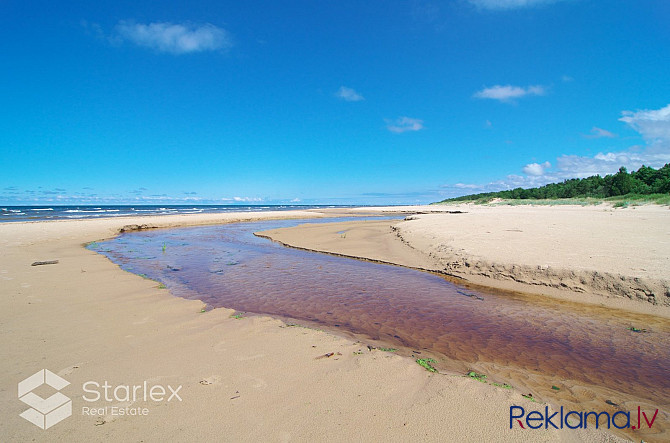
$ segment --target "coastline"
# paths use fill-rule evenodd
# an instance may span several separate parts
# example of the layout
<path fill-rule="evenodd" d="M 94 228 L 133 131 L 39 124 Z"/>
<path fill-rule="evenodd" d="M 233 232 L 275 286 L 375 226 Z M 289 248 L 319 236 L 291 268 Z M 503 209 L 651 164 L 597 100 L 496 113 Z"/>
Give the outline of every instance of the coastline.
<path fill-rule="evenodd" d="M 510 405 L 540 408 L 516 392 L 481 384 L 468 378 L 431 375 L 411 360 L 380 351 L 371 351 L 346 338 L 306 328 L 287 328 L 282 321 L 262 316 L 234 319 L 231 310 L 221 309 L 201 313 L 202 302 L 174 297 L 154 282 L 123 271 L 100 255 L 81 246 L 85 243 L 111 237 L 126 225 L 167 228 L 272 218 L 301 218 L 333 215 L 327 210 L 289 213 L 216 214 L 0 224 L 0 277 L 2 284 L 0 303 L 0 334 L 4 338 L 0 402 L 3 418 L 0 434 L 12 440 L 58 441 L 115 439 L 157 441 L 184 439 L 267 440 L 271 441 L 365 439 L 442 441 L 467 435 L 469 440 L 526 441 L 618 441 L 608 433 L 581 430 L 537 431 L 509 430 L 508 413 Z M 149 404 L 150 414 L 144 417 L 81 414 L 82 394 L 80 387 L 87 380 L 108 380 L 119 385 L 145 381 L 183 386 L 181 402 Z M 62 391 L 73 399 L 73 416 L 44 432 L 18 416 L 27 407 L 16 398 L 16 384 L 44 366 L 72 383 Z M 37 260 L 59 260 L 59 264 L 30 267 Z M 115 406 L 134 407 L 140 402 L 115 402 Z M 319 359 L 330 352 L 343 354 Z M 363 354 L 353 354 L 363 347 Z"/>

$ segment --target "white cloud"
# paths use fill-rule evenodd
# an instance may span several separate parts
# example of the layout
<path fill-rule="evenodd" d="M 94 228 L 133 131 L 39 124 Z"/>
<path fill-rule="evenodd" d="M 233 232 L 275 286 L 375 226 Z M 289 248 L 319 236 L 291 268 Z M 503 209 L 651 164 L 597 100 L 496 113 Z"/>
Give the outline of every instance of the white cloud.
<path fill-rule="evenodd" d="M 541 164 L 535 163 L 531 163 L 524 166 L 523 171 L 525 174 L 533 176 L 540 176 L 544 174 L 545 170 L 550 168 L 551 165 L 548 161 Z"/>
<path fill-rule="evenodd" d="M 604 138 L 613 138 L 617 137 L 617 135 L 611 132 L 601 128 L 597 127 L 594 126 L 591 130 L 591 134 L 585 134 L 584 137 L 587 138 L 591 139 Z"/>
<path fill-rule="evenodd" d="M 144 24 L 127 21 L 120 21 L 116 26 L 116 38 L 134 43 L 139 46 L 174 54 L 181 54 L 222 49 L 226 49 L 232 46 L 231 38 L 225 30 L 211 24 L 195 25 L 190 23 L 178 24 L 163 22 Z"/>
<path fill-rule="evenodd" d="M 335 94 L 335 96 L 345 101 L 354 102 L 365 100 L 363 96 L 353 89 L 343 86 L 342 85 Z"/>
<path fill-rule="evenodd" d="M 616 173 L 620 167 L 624 166 L 630 171 L 639 169 L 643 165 L 658 168 L 670 162 L 670 104 L 663 108 L 655 110 L 624 111 L 619 120 L 626 123 L 640 134 L 647 144 L 643 146 L 636 145 L 624 150 L 609 152 L 600 152 L 593 156 L 563 155 L 556 159 L 556 167 L 549 171 L 551 164 L 547 162 L 541 164 L 535 163 L 527 164 L 523 169 L 524 175 L 509 175 L 502 179 L 485 184 L 473 185 L 460 183 L 442 186 L 455 195 L 461 195 L 466 188 L 469 193 L 490 192 L 521 187 L 525 188 L 539 186 L 574 178 L 583 178 L 595 175 L 604 175 Z"/>
<path fill-rule="evenodd" d="M 475 98 L 500 100 L 502 102 L 510 102 L 516 99 L 526 96 L 540 96 L 545 94 L 546 92 L 544 87 L 538 85 L 523 87 L 508 85 L 496 85 L 479 91 L 474 94 Z"/>
<path fill-rule="evenodd" d="M 387 129 L 392 132 L 397 133 L 401 133 L 409 131 L 417 131 L 421 130 L 425 128 L 422 120 L 413 118 L 405 117 L 400 117 L 393 121 L 386 120 L 387 124 Z"/>
<path fill-rule="evenodd" d="M 574 178 L 583 178 L 594 175 L 604 175 L 614 173 L 618 170 L 620 166 L 625 166 L 630 170 L 637 170 L 643 165 L 650 166 L 656 168 L 661 167 L 665 164 L 670 162 L 670 150 L 660 151 L 649 149 L 639 149 L 639 147 L 634 147 L 627 150 L 615 152 L 599 153 L 592 157 L 571 155 L 563 155 L 557 159 L 557 167 L 560 173 L 559 179 Z"/>
<path fill-rule="evenodd" d="M 538 6 L 554 3 L 562 0 L 468 0 L 473 4 L 479 8 L 483 9 L 496 10 L 514 9 Z"/>
<path fill-rule="evenodd" d="M 499 180 L 480 186 L 483 192 L 511 189 L 519 187 L 524 188 L 542 186 L 549 183 L 554 183 L 573 178 L 584 178 L 595 175 L 605 176 L 604 175 L 616 173 L 621 166 L 625 166 L 630 171 L 639 169 L 643 165 L 659 168 L 670 161 L 670 148 L 663 150 L 659 150 L 635 146 L 623 151 L 600 153 L 593 156 L 563 155 L 556 159 L 556 166 L 553 171 L 547 171 L 547 162 L 541 165 L 533 164 L 526 165 L 523 169 L 524 175 L 508 175 L 505 179 Z"/>
<path fill-rule="evenodd" d="M 647 143 L 665 143 L 670 145 L 670 103 L 666 107 L 656 110 L 622 111 L 623 117 L 618 120 L 626 123 L 642 135 L 642 136 Z"/>
<path fill-rule="evenodd" d="M 477 189 L 481 186 L 478 185 L 461 183 L 456 183 L 456 184 L 452 186 L 459 189 Z"/>
<path fill-rule="evenodd" d="M 236 202 L 259 202 L 263 200 L 262 198 L 256 197 L 233 197 L 233 200 Z"/>

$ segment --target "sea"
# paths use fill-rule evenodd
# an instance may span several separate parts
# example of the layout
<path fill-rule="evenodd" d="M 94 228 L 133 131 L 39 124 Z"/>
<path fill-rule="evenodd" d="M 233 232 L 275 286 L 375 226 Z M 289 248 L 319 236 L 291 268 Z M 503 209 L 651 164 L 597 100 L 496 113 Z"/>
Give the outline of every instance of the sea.
<path fill-rule="evenodd" d="M 110 217 L 186 214 L 211 213 L 246 212 L 281 211 L 332 208 L 345 208 L 356 207 L 352 205 L 155 205 L 69 206 L 0 206 L 0 222 L 16 222 L 54 220 L 83 219 Z"/>

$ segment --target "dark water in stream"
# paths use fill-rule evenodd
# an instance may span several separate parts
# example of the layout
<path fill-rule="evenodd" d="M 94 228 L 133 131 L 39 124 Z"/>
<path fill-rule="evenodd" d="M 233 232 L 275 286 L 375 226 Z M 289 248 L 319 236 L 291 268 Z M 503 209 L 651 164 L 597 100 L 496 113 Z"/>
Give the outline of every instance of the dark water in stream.
<path fill-rule="evenodd" d="M 435 358 L 441 370 L 458 373 L 474 370 L 488 375 L 488 380 L 509 384 L 541 401 L 548 401 L 568 409 L 616 412 L 617 408 L 637 413 L 638 405 L 648 411 L 660 410 L 650 434 L 643 434 L 645 439 L 669 439 L 668 427 L 670 406 L 670 325 L 663 319 L 614 310 L 516 294 L 464 288 L 431 273 L 293 249 L 254 236 L 253 232 L 325 220 L 293 220 L 246 223 L 125 233 L 115 239 L 90 246 L 127 270 L 163 282 L 175 295 L 204 301 L 211 307 L 225 307 L 247 312 L 280 316 L 356 335 L 363 340 L 400 348 L 403 354 Z M 630 326 L 645 328 L 647 332 L 632 332 Z"/>

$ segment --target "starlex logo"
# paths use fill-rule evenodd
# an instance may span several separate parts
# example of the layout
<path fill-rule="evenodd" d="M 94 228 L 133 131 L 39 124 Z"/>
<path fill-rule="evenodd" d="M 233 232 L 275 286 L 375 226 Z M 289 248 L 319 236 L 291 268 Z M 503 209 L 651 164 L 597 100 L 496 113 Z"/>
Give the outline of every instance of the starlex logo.
<path fill-rule="evenodd" d="M 48 398 L 44 399 L 32 392 L 32 391 L 45 384 L 58 391 L 71 384 L 61 377 L 46 369 L 42 369 L 24 380 L 18 383 L 18 398 L 31 407 L 19 415 L 23 418 L 34 424 L 42 429 L 47 429 L 72 415 L 72 400 L 60 392 L 55 393 Z"/>
<path fill-rule="evenodd" d="M 545 407 L 544 415 L 541 411 L 532 411 L 527 414 L 524 408 L 520 406 L 510 406 L 509 421 L 510 430 L 514 425 L 515 420 L 523 430 L 527 427 L 531 429 L 538 429 L 542 428 L 547 429 L 551 426 L 555 429 L 563 429 L 564 426 L 570 429 L 577 429 L 581 428 L 586 429 L 588 425 L 588 419 L 591 417 L 595 419 L 594 427 L 598 430 L 599 426 L 610 428 L 612 426 L 618 429 L 625 429 L 629 428 L 633 430 L 642 429 L 642 425 L 646 424 L 648 428 L 652 427 L 658 414 L 658 409 L 656 409 L 651 418 L 638 405 L 637 412 L 637 417 L 633 413 L 633 422 L 631 423 L 631 411 L 618 411 L 611 415 L 605 411 L 599 412 L 591 411 L 587 412 L 571 411 L 565 412 L 562 405 L 559 410 L 550 415 L 549 406 Z M 637 418 L 637 423 L 635 423 L 635 418 Z"/>

